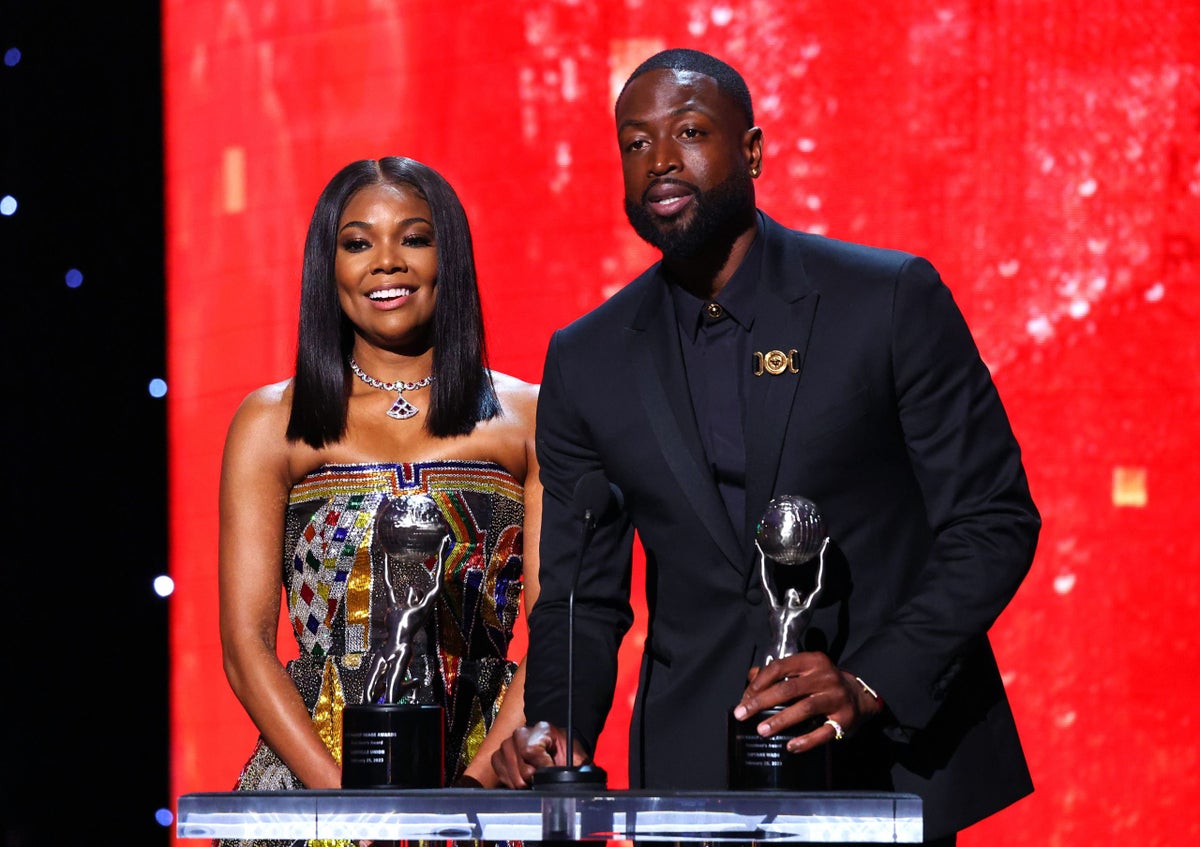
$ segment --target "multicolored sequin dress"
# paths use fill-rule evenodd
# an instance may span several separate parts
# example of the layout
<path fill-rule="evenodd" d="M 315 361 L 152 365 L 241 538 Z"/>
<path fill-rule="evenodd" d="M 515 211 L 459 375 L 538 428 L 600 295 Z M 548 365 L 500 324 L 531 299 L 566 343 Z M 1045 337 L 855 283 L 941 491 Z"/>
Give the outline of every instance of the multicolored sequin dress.
<path fill-rule="evenodd" d="M 507 658 L 522 589 L 523 486 L 499 464 L 477 461 L 438 461 L 407 464 L 326 465 L 304 477 L 291 490 L 286 520 L 283 571 L 291 622 L 301 655 L 286 665 L 328 750 L 341 763 L 341 718 L 344 705 L 361 702 L 373 650 L 384 639 L 383 620 L 387 597 L 382 571 L 384 556 L 372 543 L 375 513 L 391 498 L 419 492 L 430 495 L 438 504 L 452 534 L 452 543 L 445 555 L 443 585 L 433 610 L 416 639 L 408 676 L 419 681 L 404 701 L 434 703 L 445 708 L 446 780 L 450 783 L 463 772 L 492 722 L 517 665 Z M 283 790 L 304 788 L 298 778 L 260 738 L 234 790 Z"/>

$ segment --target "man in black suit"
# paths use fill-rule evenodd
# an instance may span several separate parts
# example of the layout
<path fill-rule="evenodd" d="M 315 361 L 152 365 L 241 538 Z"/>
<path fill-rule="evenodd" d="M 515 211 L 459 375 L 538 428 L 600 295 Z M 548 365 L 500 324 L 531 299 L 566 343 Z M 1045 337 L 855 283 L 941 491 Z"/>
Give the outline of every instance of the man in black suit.
<path fill-rule="evenodd" d="M 926 839 L 953 844 L 956 832 L 1031 792 L 1032 785 L 987 634 L 1031 566 L 1040 524 L 1008 417 L 962 316 L 934 268 L 920 257 L 788 230 L 755 208 L 754 182 L 763 167 L 763 140 L 743 78 L 725 63 L 698 51 L 669 49 L 636 68 L 615 104 L 628 217 L 639 234 L 662 251 L 661 260 L 602 305 L 554 334 L 548 351 L 537 417 L 537 447 L 544 490 L 539 599 L 531 613 L 525 708 L 528 722 L 493 759 L 507 785 L 526 786 L 536 766 L 565 764 L 567 609 L 582 537 L 574 486 L 599 469 L 624 495 L 602 517 L 582 557 L 575 598 L 575 763 L 593 749 L 613 697 L 618 647 L 632 620 L 628 591 L 634 531 L 646 553 L 648 629 L 630 735 L 631 787 L 720 790 L 726 787 L 726 722 L 730 708 L 747 720 L 780 703 L 787 708 L 757 726 L 764 736 L 816 720 L 788 745 L 797 754 L 831 744 L 834 788 L 909 791 L 923 797 Z M 787 494 L 806 497 L 820 508 L 832 539 L 827 583 L 798 653 L 762 665 L 771 641 L 753 533 L 771 498 Z"/>

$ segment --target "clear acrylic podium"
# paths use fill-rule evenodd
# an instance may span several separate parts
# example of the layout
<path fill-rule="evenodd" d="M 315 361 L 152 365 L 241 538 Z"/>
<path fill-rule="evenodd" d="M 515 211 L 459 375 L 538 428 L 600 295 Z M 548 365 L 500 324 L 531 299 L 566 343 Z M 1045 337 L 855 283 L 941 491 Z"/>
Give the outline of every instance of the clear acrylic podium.
<path fill-rule="evenodd" d="M 181 838 L 230 838 L 537 841 L 763 841 L 797 843 L 920 843 L 923 833 L 921 800 L 917 795 L 867 792 L 684 791 L 652 793 L 647 791 L 438 789 L 428 790 L 297 791 L 194 793 L 178 798 L 177 835 Z"/>

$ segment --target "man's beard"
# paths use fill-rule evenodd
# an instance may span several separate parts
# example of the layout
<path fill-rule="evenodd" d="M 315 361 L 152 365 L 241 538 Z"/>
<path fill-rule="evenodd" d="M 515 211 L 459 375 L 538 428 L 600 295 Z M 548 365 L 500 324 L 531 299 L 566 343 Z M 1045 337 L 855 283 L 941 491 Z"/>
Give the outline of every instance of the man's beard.
<path fill-rule="evenodd" d="M 708 245 L 732 222 L 745 215 L 747 210 L 753 208 L 752 180 L 746 172 L 738 170 L 709 190 L 701 192 L 694 185 L 678 180 L 673 181 L 694 190 L 693 200 L 688 222 L 665 221 L 647 210 L 644 204 L 625 200 L 625 210 L 631 225 L 641 238 L 660 250 L 667 258 L 684 259 L 691 258 Z"/>

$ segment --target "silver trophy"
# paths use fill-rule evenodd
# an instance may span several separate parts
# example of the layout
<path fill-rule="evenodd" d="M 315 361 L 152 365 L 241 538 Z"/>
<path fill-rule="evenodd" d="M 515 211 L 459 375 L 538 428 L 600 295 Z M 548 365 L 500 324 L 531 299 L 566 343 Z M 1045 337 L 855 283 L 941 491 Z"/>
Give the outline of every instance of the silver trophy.
<path fill-rule="evenodd" d="M 423 493 L 391 499 L 377 514 L 375 524 L 375 542 L 383 552 L 385 560 L 383 574 L 387 595 L 384 617 L 385 640 L 373 654 L 371 666 L 363 697 L 363 703 L 396 703 L 419 682 L 407 676 L 413 653 L 413 638 L 423 625 L 442 586 L 444 567 L 443 557 L 450 540 L 447 524 L 433 498 Z M 431 573 L 424 564 L 436 550 L 438 559 Z"/>
<path fill-rule="evenodd" d="M 799 641 L 811 617 L 813 604 L 823 588 L 825 554 L 829 541 L 824 520 L 815 504 L 806 498 L 793 495 L 783 495 L 769 502 L 757 528 L 755 545 L 759 555 L 760 578 L 771 608 L 770 625 L 772 646 L 766 657 L 766 663 L 799 652 Z M 768 559 L 775 565 L 771 570 L 800 568 L 815 558 L 819 561 L 811 589 L 804 597 L 796 587 L 788 586 L 781 591 L 775 574 L 768 572 Z"/>
<path fill-rule="evenodd" d="M 399 702 L 423 682 L 410 674 L 415 638 L 427 621 L 444 582 L 444 558 L 451 541 L 448 525 L 434 499 L 423 493 L 393 498 L 376 513 L 373 541 L 384 558 L 383 579 L 386 590 L 382 641 L 373 650 L 361 705 L 347 705 L 343 714 L 343 788 L 441 788 L 444 781 L 444 720 L 442 706 Z M 425 563 L 431 558 L 435 559 L 432 571 Z"/>
<path fill-rule="evenodd" d="M 769 502 L 758 525 L 755 538 L 761 581 L 770 609 L 769 623 L 770 641 L 764 664 L 798 653 L 802 637 L 824 584 L 826 550 L 830 542 L 824 520 L 813 501 L 794 495 L 782 495 Z M 785 745 L 792 738 L 816 728 L 822 721 L 818 718 L 766 738 L 757 735 L 757 726 L 766 718 L 781 712 L 788 704 L 775 706 L 739 722 L 730 711 L 728 722 L 728 766 L 729 788 L 736 790 L 822 790 L 830 786 L 830 763 L 827 746 L 801 754 L 788 753 Z M 815 558 L 817 562 L 814 575 L 804 572 Z"/>

